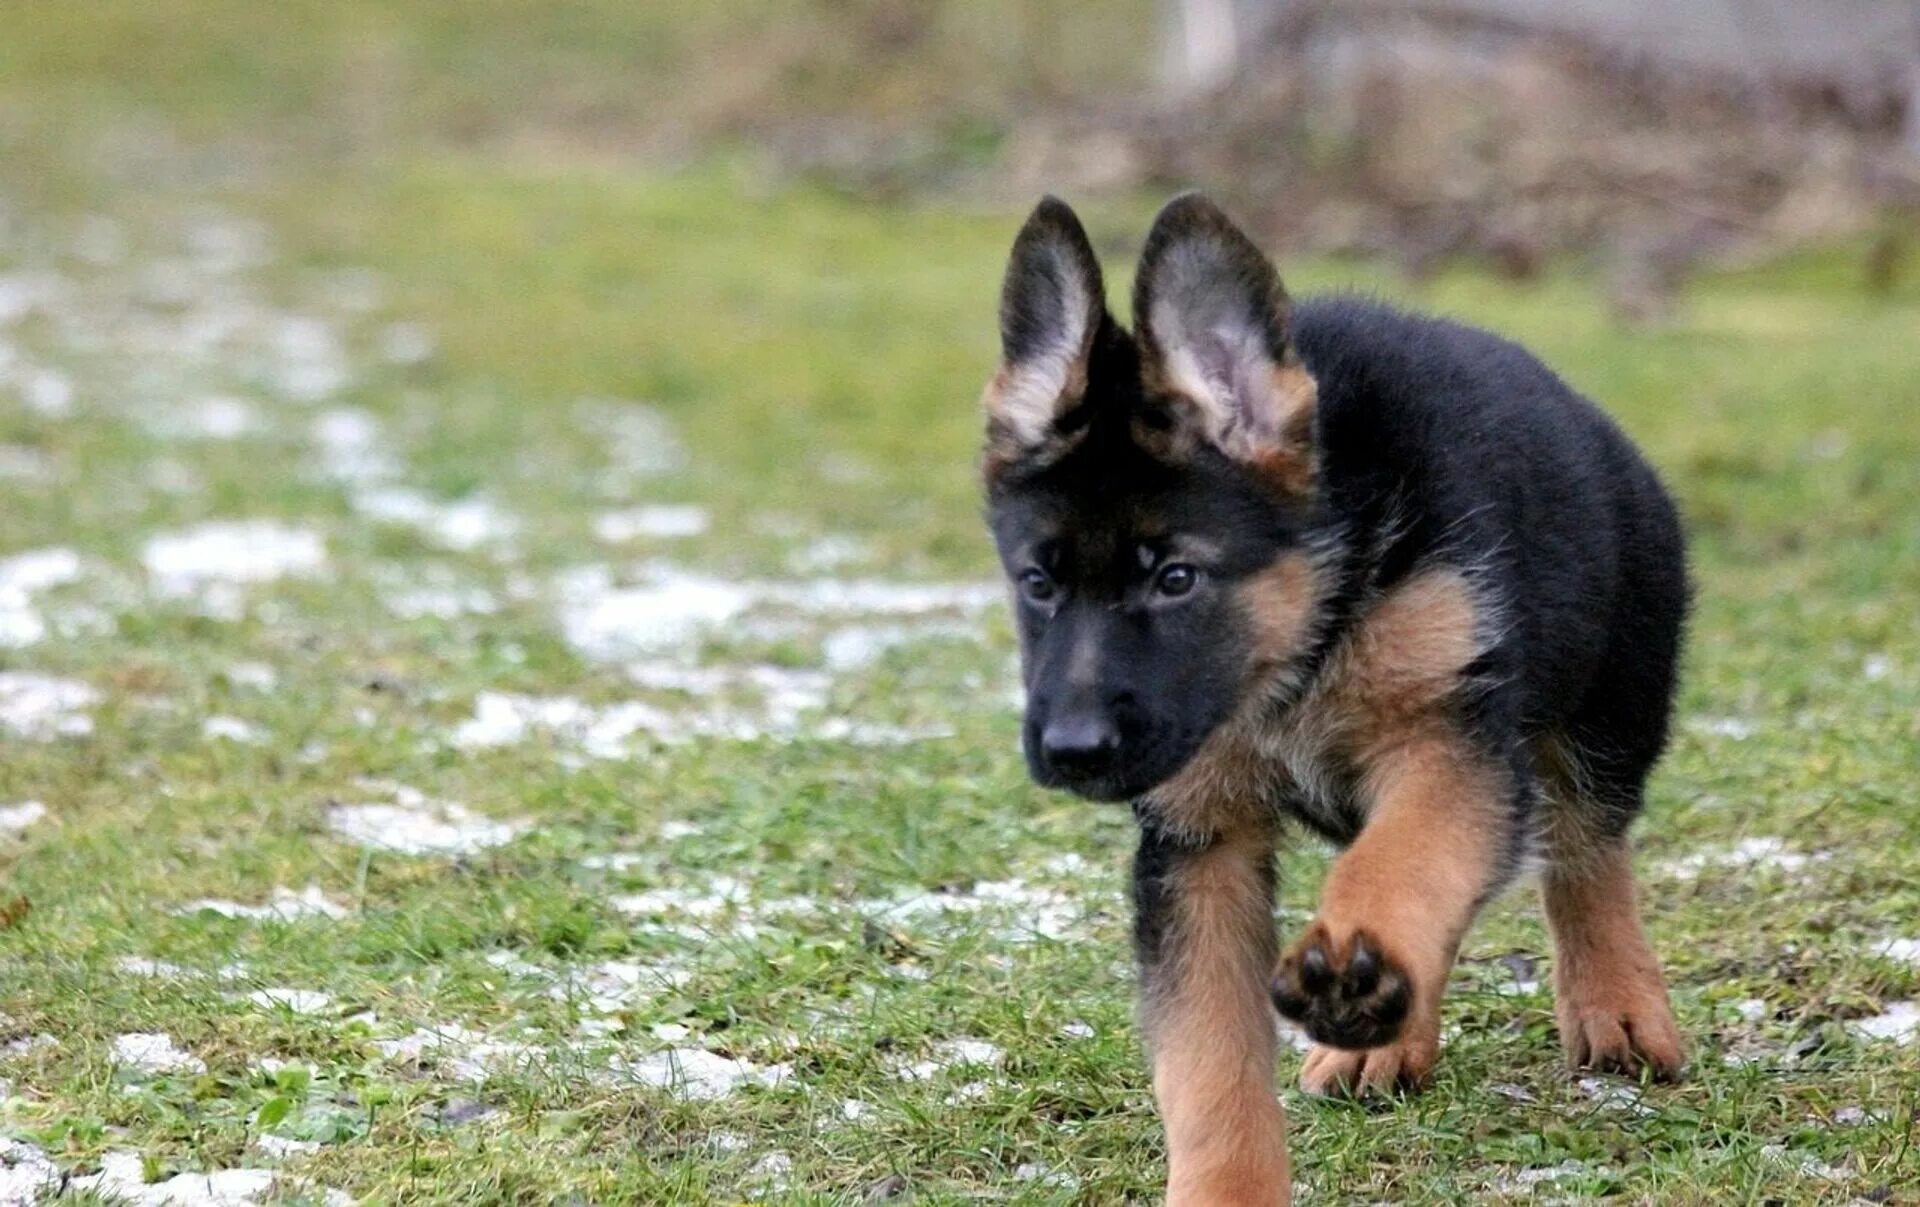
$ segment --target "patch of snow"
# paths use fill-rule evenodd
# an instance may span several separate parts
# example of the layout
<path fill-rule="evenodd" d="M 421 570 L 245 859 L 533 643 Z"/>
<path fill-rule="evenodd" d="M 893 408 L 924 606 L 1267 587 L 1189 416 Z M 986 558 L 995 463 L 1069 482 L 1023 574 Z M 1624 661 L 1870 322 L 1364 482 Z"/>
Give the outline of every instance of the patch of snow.
<path fill-rule="evenodd" d="M 899 923 L 973 915 L 985 912 L 1002 914 L 1010 920 L 1000 933 L 1013 942 L 1026 942 L 1038 939 L 1062 939 L 1076 935 L 1089 900 L 1084 893 L 1076 897 L 1054 888 L 1033 886 L 1016 879 L 978 883 L 965 893 L 929 892 L 891 898 L 874 898 L 853 902 L 854 909 Z"/>
<path fill-rule="evenodd" d="M 1892 672 L 1892 663 L 1890 658 L 1883 654 L 1874 654 L 1866 657 L 1863 662 L 1861 671 L 1863 678 L 1869 681 L 1878 681 L 1886 678 Z"/>
<path fill-rule="evenodd" d="M 1756 731 L 1756 727 L 1752 721 L 1736 717 L 1703 717 L 1690 721 L 1690 727 L 1699 732 L 1713 736 L 1722 737 L 1735 741 L 1743 741 L 1751 737 Z"/>
<path fill-rule="evenodd" d="M 153 1075 L 184 1072 L 197 1074 L 206 1072 L 205 1062 L 177 1047 L 166 1033 L 129 1033 L 117 1036 L 113 1042 L 112 1051 L 114 1062 L 142 1074 Z"/>
<path fill-rule="evenodd" d="M 455 501 L 438 501 L 419 491 L 403 486 L 381 486 L 354 492 L 351 501 L 357 512 L 374 520 L 411 527 L 437 545 L 453 551 L 467 551 L 506 540 L 516 533 L 519 524 L 485 497 L 472 497 Z"/>
<path fill-rule="evenodd" d="M 746 1173 L 748 1178 L 765 1183 L 776 1189 L 784 1188 L 787 1184 L 793 1168 L 793 1161 L 790 1155 L 784 1152 L 770 1152 L 759 1159 Z"/>
<path fill-rule="evenodd" d="M 1076 1020 L 1067 1024 L 1062 1028 L 1061 1033 L 1064 1037 L 1080 1040 L 1091 1039 L 1096 1035 L 1095 1027 L 1084 1021 Z"/>
<path fill-rule="evenodd" d="M 29 481 L 43 480 L 51 475 L 51 464 L 45 455 L 37 449 L 28 446 L 13 444 L 0 444 L 0 480 Z"/>
<path fill-rule="evenodd" d="M 270 665 L 260 662 L 241 662 L 229 666 L 225 671 L 225 676 L 232 685 L 260 691 L 270 691 L 277 685 L 278 679 L 277 673 Z"/>
<path fill-rule="evenodd" d="M 650 478 L 674 472 L 684 467 L 688 458 L 669 418 L 657 409 L 642 403 L 617 400 L 584 400 L 575 407 L 577 419 L 586 428 L 602 438 L 616 475 L 625 478 Z"/>
<path fill-rule="evenodd" d="M 70 1179 L 69 1185 L 75 1190 L 130 1207 L 239 1207 L 271 1201 L 279 1175 L 273 1170 L 245 1168 L 180 1173 L 158 1182 L 146 1182 L 146 1163 L 139 1153 L 121 1150 L 102 1155 L 99 1173 Z M 341 1192 L 316 1188 L 324 1207 L 340 1207 L 353 1201 Z"/>
<path fill-rule="evenodd" d="M 658 830 L 658 837 L 665 841 L 675 841 L 700 835 L 703 831 L 703 827 L 695 823 L 679 820 L 668 820 L 662 822 Z"/>
<path fill-rule="evenodd" d="M 1041 1185 L 1071 1190 L 1079 1188 L 1079 1179 L 1070 1173 L 1056 1170 L 1043 1162 L 1028 1162 L 1017 1165 L 1013 1172 L 1014 1180 L 1022 1182 L 1034 1182 Z"/>
<path fill-rule="evenodd" d="M 644 586 L 614 587 L 605 568 L 591 567 L 564 575 L 558 584 L 560 625 L 567 641 L 587 659 L 609 661 L 679 648 L 702 633 L 737 618 L 753 604 L 753 594 L 741 584 L 681 572 L 667 573 L 656 570 Z"/>
<path fill-rule="evenodd" d="M 1634 1114 L 1644 1116 L 1656 1113 L 1654 1108 L 1645 1103 L 1638 1087 L 1597 1077 L 1581 1077 L 1576 1083 L 1576 1087 L 1582 1095 L 1598 1104 L 1628 1111 Z"/>
<path fill-rule="evenodd" d="M 244 744 L 256 744 L 262 741 L 265 735 L 258 727 L 242 719 L 227 715 L 216 715 L 206 718 L 201 727 L 202 736 L 210 741 L 223 740 Z"/>
<path fill-rule="evenodd" d="M 265 987 L 246 993 L 246 1000 L 267 1009 L 284 1009 L 292 1013 L 307 1015 L 321 1013 L 333 1003 L 329 995 L 315 990 L 281 987 Z"/>
<path fill-rule="evenodd" d="M 1766 1020 L 1773 1013 L 1771 1008 L 1763 999 L 1751 998 L 1741 1000 L 1732 1004 L 1733 1011 L 1745 1022 L 1756 1023 Z"/>
<path fill-rule="evenodd" d="M 1875 944 L 1871 950 L 1874 955 L 1898 961 L 1920 965 L 1920 939 L 1897 937 L 1884 939 Z M 0 828 L 5 828 L 4 818 L 0 815 Z"/>
<path fill-rule="evenodd" d="M 189 406 L 160 409 L 145 421 L 149 431 L 158 437 L 213 440 L 232 440 L 258 430 L 260 423 L 252 407 L 241 399 L 225 395 L 210 395 L 196 399 Z"/>
<path fill-rule="evenodd" d="M 646 505 L 604 512 L 593 518 L 593 532 L 597 538 L 607 543 L 626 543 L 641 539 L 666 539 L 694 537 L 707 532 L 710 518 L 704 508 L 691 505 Z"/>
<path fill-rule="evenodd" d="M 272 387 L 287 400 L 304 403 L 317 402 L 340 392 L 351 382 L 351 374 L 337 337 L 323 320 L 310 316 L 290 315 L 285 317 L 273 333 L 272 362 L 268 378 Z"/>
<path fill-rule="evenodd" d="M 977 641 L 981 635 L 976 627 L 952 621 L 932 621 L 919 624 L 851 625 L 838 628 L 829 634 L 823 643 L 823 655 L 828 667 L 836 671 L 856 670 L 872 665 L 891 650 L 933 639 L 946 638 Z"/>
<path fill-rule="evenodd" d="M 29 408 L 46 418 L 58 419 L 68 417 L 72 412 L 75 391 L 71 380 L 56 370 L 38 369 L 23 375 L 18 382 L 19 395 Z"/>
<path fill-rule="evenodd" d="M 317 885 L 310 884 L 298 892 L 282 886 L 275 886 L 265 904 L 249 905 L 229 900 L 208 898 L 196 900 L 176 908 L 174 912 L 185 915 L 203 912 L 213 912 L 229 918 L 291 922 L 317 918 L 341 919 L 349 916 L 351 910 L 328 899 Z"/>
<path fill-rule="evenodd" d="M 1783 1144 L 1770 1144 L 1762 1147 L 1761 1155 L 1780 1164 L 1791 1166 L 1800 1176 L 1825 1181 L 1842 1181 L 1848 1177 L 1845 1171 L 1810 1155 L 1793 1153 Z"/>
<path fill-rule="evenodd" d="M 507 844 L 526 831 L 530 824 L 522 820 L 497 820 L 474 814 L 458 803 L 429 799 L 411 788 L 396 789 L 393 802 L 337 805 L 328 810 L 328 824 L 337 836 L 370 848 L 412 855 L 463 855 Z"/>
<path fill-rule="evenodd" d="M 50 1034 L 40 1033 L 11 1040 L 0 1046 L 0 1052 L 16 1057 L 30 1055 L 35 1052 L 49 1050 L 58 1046 L 58 1040 Z"/>
<path fill-rule="evenodd" d="M 16 805 L 0 806 L 0 833 L 19 832 L 43 818 L 47 811 L 43 803 L 36 800 L 29 800 Z"/>
<path fill-rule="evenodd" d="M 320 534 L 269 520 L 211 521 L 179 533 L 153 537 L 146 544 L 141 557 L 158 593 L 167 598 L 194 598 L 206 613 L 219 619 L 238 619 L 245 611 L 239 587 L 293 577 L 313 577 L 325 571 L 326 545 Z"/>
<path fill-rule="evenodd" d="M 0 1136 L 0 1207 L 32 1207 L 55 1190 L 61 1179 L 61 1172 L 43 1150 L 26 1142 Z"/>
<path fill-rule="evenodd" d="M 371 413 L 359 408 L 339 408 L 322 413 L 312 424 L 312 437 L 319 447 L 323 469 L 326 475 L 340 482 L 365 484 L 387 480 L 400 474 L 400 464 L 386 445 L 386 438 L 379 422 Z"/>
<path fill-rule="evenodd" d="M 434 339 L 424 326 L 415 322 L 401 321 L 389 324 L 380 333 L 379 346 L 380 354 L 388 363 L 403 366 L 411 366 L 423 363 L 432 357 L 434 350 Z"/>
<path fill-rule="evenodd" d="M 901 1080 L 918 1081 L 927 1080 L 948 1069 L 978 1066 L 997 1067 L 1004 1057 L 1003 1050 L 986 1040 L 965 1037 L 940 1041 L 932 1045 L 932 1055 L 929 1059 L 897 1062 L 893 1071 Z"/>
<path fill-rule="evenodd" d="M 858 1122 L 872 1116 L 874 1108 L 868 1103 L 854 1099 L 847 1099 L 842 1101 L 840 1108 L 841 1117 L 848 1122 Z"/>
<path fill-rule="evenodd" d="M 613 960 L 570 972 L 564 981 L 554 986 L 549 992 L 557 1000 L 578 1002 L 585 1010 L 603 1015 L 617 1013 L 637 1003 L 647 991 L 670 991 L 684 985 L 690 974 L 684 969 L 662 964 L 643 965 L 633 961 Z"/>
<path fill-rule="evenodd" d="M 670 1090 L 690 1100 L 710 1100 L 724 1097 L 745 1086 L 776 1086 L 792 1074 L 790 1067 L 783 1064 L 761 1066 L 697 1048 L 669 1048 L 635 1059 L 612 1058 L 609 1067 L 617 1077 L 639 1084 Z"/>
<path fill-rule="evenodd" d="M 492 593 L 478 586 L 423 586 L 384 593 L 381 600 L 388 611 L 403 619 L 430 618 L 452 620 L 471 615 L 491 615 L 499 610 L 499 602 Z"/>
<path fill-rule="evenodd" d="M 648 857 L 638 852 L 612 852 L 583 857 L 580 862 L 581 866 L 588 869 L 624 871 L 644 864 Z"/>
<path fill-rule="evenodd" d="M 1920 1039 L 1920 1003 L 1908 1000 L 1890 1002 L 1880 1015 L 1853 1021 L 1849 1026 L 1856 1034 L 1869 1038 L 1885 1039 L 1904 1045 Z"/>
<path fill-rule="evenodd" d="M 269 1134 L 261 1134 L 254 1138 L 254 1147 L 264 1155 L 272 1159 L 288 1159 L 312 1154 L 320 1150 L 322 1145 L 317 1142 Z"/>
<path fill-rule="evenodd" d="M 0 560 L 0 647 L 20 648 L 37 643 L 47 635 L 47 625 L 35 607 L 35 593 L 76 581 L 80 574 L 80 559 L 72 549 L 48 548 L 19 553 Z"/>
<path fill-rule="evenodd" d="M 844 534 L 829 534 L 816 538 L 788 555 L 787 564 L 794 572 L 802 574 L 816 574 L 839 570 L 851 565 L 871 560 L 874 552 L 867 544 L 854 537 Z"/>
<path fill-rule="evenodd" d="M 1709 868 L 1773 867 L 1785 872 L 1798 872 L 1809 864 L 1830 859 L 1830 852 L 1803 853 L 1789 849 L 1782 838 L 1770 836 L 1755 836 L 1740 840 L 1731 848 L 1720 851 L 1700 852 L 1666 862 L 1662 867 L 1670 874 L 1684 878 L 1692 878 Z"/>
<path fill-rule="evenodd" d="M 1497 1192 L 1509 1194 L 1519 1192 L 1528 1192 L 1541 1185 L 1582 1177 L 1595 1171 L 1585 1163 L 1576 1159 L 1570 1159 L 1552 1166 L 1520 1170 L 1497 1177 L 1491 1187 Z"/>
<path fill-rule="evenodd" d="M 93 719 L 84 711 L 100 701 L 99 693 L 83 682 L 26 671 L 0 671 L 0 728 L 18 737 L 31 740 L 43 740 L 92 734 Z"/>
<path fill-rule="evenodd" d="M 713 876 L 704 891 L 675 888 L 659 888 L 640 893 L 619 895 L 608 898 L 608 904 L 622 913 L 645 917 L 678 914 L 704 919 L 710 919 L 732 908 L 743 905 L 746 899 L 746 886 L 738 880 L 724 876 Z"/>
<path fill-rule="evenodd" d="M 184 979 L 192 974 L 186 968 L 172 963 L 139 956 L 126 956 L 117 961 L 116 965 L 121 971 L 132 975 L 171 980 Z"/>

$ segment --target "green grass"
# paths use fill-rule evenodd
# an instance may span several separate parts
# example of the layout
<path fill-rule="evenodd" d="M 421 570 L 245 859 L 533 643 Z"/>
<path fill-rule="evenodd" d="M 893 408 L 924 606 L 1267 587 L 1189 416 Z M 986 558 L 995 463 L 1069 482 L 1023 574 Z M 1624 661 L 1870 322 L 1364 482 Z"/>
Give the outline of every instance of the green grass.
<path fill-rule="evenodd" d="M 429 141 L 312 172 L 278 161 L 200 171 L 233 114 L 276 128 L 252 74 L 125 80 L 130 102 L 77 80 L 0 108 L 33 143 L 0 166 L 0 271 L 64 281 L 51 304 L 0 328 L 0 347 L 72 381 L 72 413 L 49 417 L 0 383 L 1 512 L 0 555 L 61 546 L 81 556 L 78 580 L 32 594 L 47 637 L 0 653 L 0 667 L 87 684 L 92 735 L 42 740 L 1 732 L 0 806 L 39 799 L 48 814 L 0 843 L 0 1046 L 1 1077 L 0 1132 L 83 1174 L 109 1152 L 140 1153 L 148 1176 L 273 1163 L 251 1148 L 261 1133 L 320 1142 L 284 1163 L 287 1197 L 330 1186 L 367 1201 L 854 1201 L 893 1178 L 919 1201 L 1109 1202 L 1153 1197 L 1163 1172 L 1126 969 L 1126 815 L 1035 791 L 1018 763 L 1007 628 L 994 607 L 872 618 L 770 600 L 647 661 L 828 671 L 835 635 L 865 624 L 907 625 L 915 639 L 828 679 L 797 740 L 632 741 L 630 758 L 594 758 L 562 735 L 465 750 L 450 740 L 484 691 L 650 704 L 684 724 L 714 703 L 644 685 L 564 639 L 560 582 L 593 563 L 628 581 L 657 560 L 723 584 L 775 581 L 985 582 L 993 572 L 975 497 L 976 392 L 993 359 L 992 300 L 1016 214 L 856 203 L 720 163 L 676 175 Z M 1511 962 L 1545 982 L 1549 946 L 1525 892 L 1497 902 L 1465 945 L 1437 1081 L 1424 1095 L 1370 1108 L 1287 1095 L 1298 1178 L 1320 1202 L 1525 1198 L 1515 1175 L 1573 1162 L 1537 1193 L 1663 1203 L 1796 1202 L 1920 1194 L 1920 1045 L 1869 1041 L 1849 1025 L 1920 993 L 1920 965 L 1872 954 L 1878 940 L 1920 937 L 1920 625 L 1920 290 L 1864 297 L 1836 251 L 1698 281 L 1669 329 L 1622 333 L 1576 269 L 1523 289 L 1462 272 L 1413 288 L 1349 263 L 1286 265 L 1294 290 L 1357 286 L 1490 325 L 1527 343 L 1616 414 L 1668 476 L 1689 519 L 1700 591 L 1676 740 L 1639 833 L 1646 910 L 1694 1056 L 1685 1084 L 1598 1094 L 1561 1070 L 1546 990 L 1516 984 Z M 141 560 L 150 540 L 212 520 L 272 519 L 325 540 L 325 573 L 247 585 L 237 621 L 159 595 Z M 351 407 L 376 423 L 396 483 L 443 501 L 483 496 L 518 525 L 511 539 L 459 550 L 369 514 L 352 481 L 325 471 L 314 422 Z M 367 849 L 331 828 L 332 808 L 385 796 L 376 778 L 526 825 L 513 841 L 450 858 Z M 702 1102 L 605 1073 L 670 1046 L 792 1068 L 787 1079 Z M 320 320 L 349 380 L 312 402 L 277 391 L 289 315 Z M 608 546 L 591 529 L 599 511 L 658 501 L 705 507 L 705 535 Z M 510 1044 L 476 1081 L 448 1060 L 391 1059 L 380 1043 L 454 1024 Z M 181 169 L 149 182 L 98 156 L 137 102 L 192 133 L 144 154 Z M 258 223 L 267 257 L 229 271 L 179 270 L 219 211 Z M 312 884 L 346 916 L 285 923 L 179 910 L 202 897 L 253 903 Z M 129 43 L 89 26 L 11 44 L 18 63 L 119 62 Z M 608 424 L 643 402 L 685 450 L 666 472 L 642 476 Z M 1015 902 L 944 918 L 887 911 L 875 899 L 1016 880 Z M 233 440 L 188 439 L 155 430 L 216 392 L 247 402 L 256 426 Z M 164 1031 L 206 1069 L 144 1078 L 112 1060 L 117 1035 Z M 1820 860 L 1676 873 L 1672 862 L 1767 835 Z M 1302 839 L 1282 860 L 1283 929 L 1303 923 L 1328 852 Z M 706 912 L 623 912 L 621 895 L 710 887 L 720 876 L 745 886 Z M 1144 200 L 1088 208 L 1118 275 L 1141 229 Z M 812 737 L 831 717 L 949 734 L 882 747 Z M 425 587 L 484 596 L 484 614 L 406 615 L 401 595 Z M 901 1075 L 959 1037 L 998 1049 L 986 1066 Z M 328 994 L 315 1015 L 249 1002 L 262 986 Z M 383 355 L 396 322 L 431 334 L 424 361 Z M 202 722 L 226 714 L 255 727 L 257 743 L 207 739 Z M 353 303 L 359 266 L 382 282 L 370 310 Z M 130 956 L 178 965 L 173 977 L 130 972 Z M 199 355 L 187 334 L 232 324 Z M 263 29 L 263 61 L 296 53 Z M 606 980 L 623 968 L 656 972 L 636 987 Z"/>

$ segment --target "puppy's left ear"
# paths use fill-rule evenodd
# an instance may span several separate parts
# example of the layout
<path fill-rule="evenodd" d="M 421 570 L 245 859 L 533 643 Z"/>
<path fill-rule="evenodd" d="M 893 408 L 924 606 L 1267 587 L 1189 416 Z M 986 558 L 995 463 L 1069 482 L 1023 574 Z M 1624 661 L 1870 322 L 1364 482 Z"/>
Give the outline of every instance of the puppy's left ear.
<path fill-rule="evenodd" d="M 1086 233 L 1070 206 L 1049 195 L 1038 204 L 1023 226 L 1012 248 L 1003 283 L 999 312 L 1003 362 L 984 393 L 984 405 L 989 417 L 988 470 L 1018 459 L 1060 451 L 1079 429 L 1094 342 L 1108 319 L 1101 270 Z"/>
<path fill-rule="evenodd" d="M 1174 438 L 1201 438 L 1232 458 L 1264 473 L 1285 489 L 1303 492 L 1311 487 L 1314 460 L 1313 423 L 1317 396 L 1314 382 L 1290 344 L 1291 304 L 1275 268 L 1254 243 L 1212 202 L 1198 194 L 1185 194 L 1166 205 L 1152 225 L 1135 283 L 1134 318 L 1147 392 L 1165 398 L 1174 409 Z"/>

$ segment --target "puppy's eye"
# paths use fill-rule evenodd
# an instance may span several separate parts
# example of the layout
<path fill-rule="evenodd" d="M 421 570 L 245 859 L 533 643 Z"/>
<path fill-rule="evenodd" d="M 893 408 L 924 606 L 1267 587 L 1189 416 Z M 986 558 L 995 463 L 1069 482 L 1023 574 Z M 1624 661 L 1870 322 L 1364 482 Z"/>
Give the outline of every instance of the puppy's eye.
<path fill-rule="evenodd" d="M 1044 571 L 1037 568 L 1029 568 L 1021 573 L 1018 580 L 1023 594 L 1028 600 L 1039 603 L 1050 601 L 1054 597 L 1056 590 L 1054 582 Z"/>
<path fill-rule="evenodd" d="M 1193 566 L 1181 562 L 1164 566 L 1155 577 L 1154 588 L 1160 596 L 1177 598 L 1189 594 L 1199 582 L 1199 571 Z"/>

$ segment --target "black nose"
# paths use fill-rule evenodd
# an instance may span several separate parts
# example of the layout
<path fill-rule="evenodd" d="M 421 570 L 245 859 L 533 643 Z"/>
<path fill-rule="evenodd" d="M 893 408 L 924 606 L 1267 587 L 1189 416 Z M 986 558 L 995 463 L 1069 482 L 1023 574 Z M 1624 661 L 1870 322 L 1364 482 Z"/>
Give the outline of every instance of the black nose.
<path fill-rule="evenodd" d="M 1110 718 L 1094 713 L 1073 713 L 1049 719 L 1041 735 L 1042 752 L 1048 764 L 1058 771 L 1069 774 L 1094 774 L 1106 770 L 1114 761 L 1120 749 L 1120 735 L 1117 727 Z"/>

